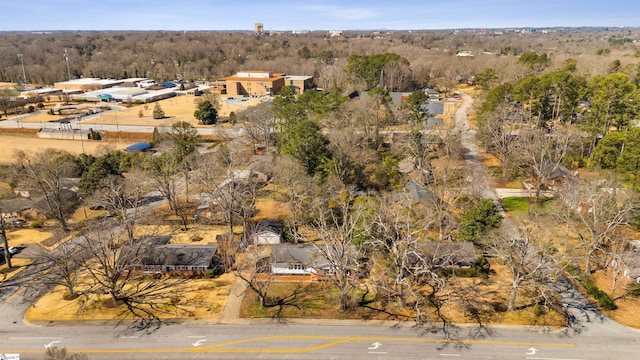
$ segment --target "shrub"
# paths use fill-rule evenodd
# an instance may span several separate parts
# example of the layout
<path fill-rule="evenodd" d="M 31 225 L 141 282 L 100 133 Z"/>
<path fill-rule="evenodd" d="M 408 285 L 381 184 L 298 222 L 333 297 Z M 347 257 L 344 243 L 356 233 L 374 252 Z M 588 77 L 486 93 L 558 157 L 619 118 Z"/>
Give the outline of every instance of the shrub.
<path fill-rule="evenodd" d="M 138 99 L 136 100 L 132 103 L 139 105 L 144 103 L 142 100 Z"/>
<path fill-rule="evenodd" d="M 636 296 L 636 297 L 640 296 L 640 284 L 636 282 L 632 282 L 627 285 L 627 291 L 629 295 Z"/>
<path fill-rule="evenodd" d="M 539 305 L 535 305 L 533 308 L 533 312 L 535 317 L 540 317 L 546 314 L 547 311 L 546 310 L 543 306 Z"/>
<path fill-rule="evenodd" d="M 584 286 L 588 293 L 592 296 L 598 301 L 598 305 L 602 308 L 608 310 L 613 310 L 617 309 L 617 307 L 614 300 L 603 291 L 597 288 L 593 281 L 587 278 L 582 280 L 583 287 Z"/>
<path fill-rule="evenodd" d="M 614 300 L 603 292 L 602 291 L 602 296 L 598 298 L 598 303 L 601 308 L 608 310 L 615 310 L 617 309 L 617 305 L 616 305 Z"/>
<path fill-rule="evenodd" d="M 39 220 L 35 220 L 31 222 L 31 227 L 34 228 L 42 228 L 44 224 L 43 225 L 43 221 Z"/>
<path fill-rule="evenodd" d="M 101 140 L 102 138 L 101 134 L 100 133 L 95 131 L 91 131 L 89 135 L 91 140 Z"/>

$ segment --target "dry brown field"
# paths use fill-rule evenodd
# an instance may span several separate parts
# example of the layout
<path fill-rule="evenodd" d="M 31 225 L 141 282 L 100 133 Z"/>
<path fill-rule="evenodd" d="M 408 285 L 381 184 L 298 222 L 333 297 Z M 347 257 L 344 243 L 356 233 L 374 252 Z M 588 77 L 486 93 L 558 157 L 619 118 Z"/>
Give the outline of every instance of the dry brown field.
<path fill-rule="evenodd" d="M 80 154 L 84 144 L 84 152 L 95 155 L 119 149 L 123 149 L 137 141 L 146 141 L 145 134 L 132 134 L 122 132 L 117 136 L 111 131 L 104 141 L 91 141 L 44 139 L 38 138 L 35 134 L 37 130 L 27 129 L 13 129 L 0 133 L 0 164 L 7 164 L 13 162 L 15 151 L 39 151 L 51 148 L 62 149 L 75 154 Z M 193 114 L 198 103 L 204 99 L 203 97 L 187 96 L 180 96 L 163 100 L 158 102 L 165 113 L 165 119 L 156 120 L 152 118 L 152 113 L 155 103 L 135 105 L 120 110 L 99 115 L 90 119 L 82 120 L 83 128 L 104 125 L 130 125 L 168 127 L 179 121 L 185 121 L 196 127 L 210 127 L 198 123 Z M 229 105 L 225 101 L 220 101 L 219 117 L 227 117 L 231 111 L 237 112 L 242 111 L 244 107 L 254 106 L 264 101 L 264 99 L 256 98 L 250 98 L 246 102 L 242 102 L 242 107 Z M 54 127 L 56 123 L 49 123 L 64 118 L 64 116 L 42 113 L 21 120 L 25 123 L 40 123 L 44 127 Z M 76 105 L 76 109 L 93 109 L 100 104 L 82 103 Z M 52 108 L 59 104 L 57 102 L 45 103 L 45 109 Z M 144 116 L 139 117 L 141 109 Z"/>
<path fill-rule="evenodd" d="M 210 127 L 206 125 L 199 124 L 197 119 L 193 115 L 198 103 L 205 99 L 200 97 L 185 95 L 162 100 L 153 103 L 136 105 L 132 105 L 124 109 L 100 115 L 91 119 L 84 120 L 82 124 L 110 124 L 148 126 L 171 126 L 173 123 L 181 121 L 187 122 L 197 127 Z M 219 117 L 227 117 L 231 111 L 238 112 L 244 109 L 239 106 L 233 106 L 221 100 L 218 112 Z M 166 115 L 164 119 L 153 119 L 152 114 L 154 107 L 158 103 Z M 258 98 L 247 98 L 250 99 L 242 103 L 244 108 L 254 106 L 265 100 Z M 142 110 L 142 117 L 139 116 Z"/>
<path fill-rule="evenodd" d="M 6 134 L 0 134 L 0 142 L 1 146 L 0 155 L 0 164 L 9 164 L 15 162 L 15 151 L 32 151 L 36 152 L 45 150 L 51 148 L 62 149 L 74 154 L 82 154 L 83 144 L 85 153 L 96 155 L 119 149 L 123 149 L 130 145 L 130 141 L 126 143 L 98 141 L 61 140 L 57 139 L 44 139 L 33 136 L 12 135 Z"/>

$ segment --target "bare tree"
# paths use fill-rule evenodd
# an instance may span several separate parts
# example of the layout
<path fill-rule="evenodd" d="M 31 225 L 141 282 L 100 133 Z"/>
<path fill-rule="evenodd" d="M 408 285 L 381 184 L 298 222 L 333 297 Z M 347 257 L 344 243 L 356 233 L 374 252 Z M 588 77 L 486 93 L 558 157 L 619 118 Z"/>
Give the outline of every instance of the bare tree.
<path fill-rule="evenodd" d="M 499 106 L 499 108 L 491 113 L 486 115 L 481 123 L 482 138 L 489 152 L 493 155 L 500 161 L 502 173 L 502 177 L 505 178 L 509 176 L 509 172 L 515 160 L 514 154 L 518 141 L 518 137 L 512 130 L 507 120 L 508 112 L 504 106 Z"/>
<path fill-rule="evenodd" d="M 40 247 L 38 249 L 35 261 L 48 264 L 48 271 L 43 273 L 42 278 L 44 282 L 48 287 L 53 288 L 57 286 L 63 286 L 66 290 L 65 299 L 74 299 L 79 295 L 76 291 L 77 287 L 83 284 L 78 271 L 82 263 L 85 256 L 82 252 L 81 248 L 76 246 L 73 242 L 68 241 L 58 245 L 55 250 L 50 250 Z"/>
<path fill-rule="evenodd" d="M 427 218 L 419 219 L 419 211 L 413 207 L 411 199 L 406 196 L 397 203 L 387 198 L 383 198 L 375 210 L 376 215 L 372 222 L 365 227 L 369 230 L 367 246 L 377 251 L 372 251 L 373 267 L 382 269 L 373 280 L 380 294 L 395 297 L 398 308 L 404 308 L 408 297 L 411 295 L 413 287 L 417 285 L 417 273 L 414 265 L 416 265 L 420 239 L 415 233 L 416 229 L 429 227 L 423 221 Z"/>
<path fill-rule="evenodd" d="M 363 215 L 363 209 L 356 206 L 352 207 L 347 194 L 343 193 L 340 198 L 336 199 L 333 207 L 326 207 L 318 210 L 319 214 L 313 226 L 320 239 L 320 243 L 315 246 L 329 267 L 328 271 L 329 277 L 338 289 L 340 310 L 344 311 L 353 307 L 353 291 L 359 278 L 360 262 L 363 256 L 362 252 L 356 245 L 356 239 L 361 235 L 362 229 L 360 225 L 360 221 Z"/>
<path fill-rule="evenodd" d="M 453 303 L 460 304 L 468 315 L 480 326 L 473 331 L 481 332 L 487 306 L 476 298 L 477 291 L 471 287 L 461 285 L 451 286 L 451 282 L 456 276 L 457 259 L 463 257 L 463 248 L 460 243 L 444 241 L 429 241 L 424 238 L 424 229 L 429 228 L 433 220 L 430 212 L 424 212 L 422 208 L 414 206 L 410 198 L 399 199 L 386 198 L 375 204 L 370 212 L 374 216 L 366 218 L 363 227 L 368 230 L 365 245 L 370 255 L 371 279 L 383 306 L 395 299 L 399 312 L 384 311 L 401 319 L 410 317 L 403 309 L 410 307 L 413 311 L 412 317 L 420 327 L 436 327 L 443 331 L 447 338 L 453 338 L 458 330 L 449 315 L 444 310 Z"/>
<path fill-rule="evenodd" d="M 605 262 L 608 267 L 612 269 L 611 282 L 611 288 L 610 297 L 615 300 L 615 292 L 620 274 L 624 271 L 626 262 L 630 261 L 636 255 L 633 247 L 629 245 L 627 240 L 620 236 L 611 239 L 611 243 L 606 251 L 608 260 Z"/>
<path fill-rule="evenodd" d="M 16 172 L 15 177 L 18 183 L 23 185 L 32 192 L 32 196 L 43 196 L 47 215 L 57 220 L 60 224 L 65 232 L 68 230 L 66 218 L 69 214 L 74 204 L 78 201 L 71 191 L 66 189 L 71 186 L 67 183 L 67 179 L 78 175 L 76 167 L 73 161 L 73 156 L 66 152 L 59 150 L 50 149 L 37 153 L 18 152 L 15 167 Z"/>
<path fill-rule="evenodd" d="M 256 188 L 258 184 L 254 181 L 252 171 L 242 171 L 247 162 L 248 153 L 241 148 L 222 145 L 214 156 L 202 156 L 198 158 L 198 170 L 195 176 L 201 192 L 208 198 L 211 206 L 221 210 L 223 218 L 229 229 L 229 234 L 233 234 L 234 224 L 240 221 L 246 230 L 251 217 L 255 211 Z"/>
<path fill-rule="evenodd" d="M 272 287 L 275 278 L 271 270 L 271 266 L 269 261 L 270 249 L 263 246 L 250 245 L 240 256 L 236 264 L 237 266 L 236 273 L 239 278 L 246 283 L 248 289 L 254 292 L 258 297 L 260 304 L 263 308 L 276 308 L 273 318 L 279 318 L 283 315 L 283 311 L 289 307 L 299 308 L 297 304 L 297 298 L 303 288 L 299 285 L 291 291 L 283 292 L 274 291 Z"/>
<path fill-rule="evenodd" d="M 179 195 L 181 188 L 179 182 L 181 172 L 186 177 L 183 164 L 184 161 L 177 152 L 172 151 L 156 156 L 149 156 L 143 166 L 150 186 L 162 194 L 167 200 L 170 208 L 175 215 L 179 217 L 183 229 L 187 229 L 191 215 L 193 214 L 193 207 L 187 202 L 182 200 Z M 187 182 L 189 178 L 185 178 Z"/>
<path fill-rule="evenodd" d="M 135 235 L 135 229 L 137 222 L 141 215 L 139 207 L 147 190 L 145 186 L 145 182 L 139 171 L 133 170 L 125 177 L 116 176 L 112 175 L 102 179 L 100 189 L 95 192 L 89 202 L 99 204 L 105 208 L 108 212 L 116 215 L 118 220 L 124 228 L 130 243 L 133 242 Z"/>
<path fill-rule="evenodd" d="M 546 182 L 551 179 L 553 173 L 557 171 L 561 165 L 574 139 L 572 133 L 563 128 L 558 128 L 558 130 L 548 134 L 542 130 L 521 131 L 518 140 L 519 146 L 517 147 L 516 154 L 522 161 L 525 170 L 531 177 L 535 184 L 536 191 L 535 198 L 539 199 L 541 190 Z"/>
<path fill-rule="evenodd" d="M 144 168 L 150 182 L 156 190 L 162 194 L 167 200 L 171 210 L 175 211 L 178 207 L 178 200 L 176 175 L 180 169 L 178 158 L 173 153 L 167 152 L 157 156 L 148 156 Z"/>
<path fill-rule="evenodd" d="M 298 161 L 291 157 L 287 156 L 283 156 L 278 158 L 276 165 L 277 173 L 275 177 L 275 183 L 282 185 L 289 210 L 291 213 L 291 227 L 293 234 L 294 243 L 298 243 L 300 239 L 297 229 L 301 223 L 305 208 L 311 203 L 311 199 L 314 195 L 314 190 L 315 186 L 311 177 L 307 174 L 306 170 Z"/>
<path fill-rule="evenodd" d="M 506 310 L 511 311 L 515 310 L 518 293 L 523 291 L 530 295 L 535 295 L 534 303 L 542 302 L 545 306 L 553 306 L 553 290 L 547 284 L 553 276 L 555 262 L 552 254 L 553 248 L 549 239 L 541 243 L 536 235 L 539 231 L 531 227 L 525 227 L 523 238 L 507 238 L 495 232 L 486 245 L 492 255 L 501 260 L 507 268 L 511 276 L 511 289 Z"/>
<path fill-rule="evenodd" d="M 640 205 L 636 196 L 629 189 L 625 189 L 616 181 L 604 179 L 593 179 L 566 183 L 562 188 L 560 193 L 565 205 L 572 213 L 572 220 L 568 224 L 572 232 L 580 239 L 582 248 L 584 252 L 585 274 L 590 274 L 592 269 L 591 265 L 594 260 L 599 264 L 597 254 L 602 251 L 606 251 L 611 241 L 623 227 L 629 225 L 630 221 L 637 215 Z"/>
<path fill-rule="evenodd" d="M 417 170 L 423 174 L 424 188 L 428 195 L 425 205 L 431 209 L 436 219 L 433 225 L 437 228 L 440 241 L 450 238 L 451 234 L 458 228 L 455 214 L 458 209 L 458 202 L 463 194 L 464 185 L 466 185 L 461 166 L 457 165 L 456 161 L 460 159 L 461 150 L 460 139 L 460 134 L 446 131 L 436 154 L 440 161 L 438 166 L 433 165 L 434 160 L 430 148 L 423 146 L 412 146 L 414 158 L 422 160 L 415 162 Z"/>
<path fill-rule="evenodd" d="M 251 140 L 254 150 L 262 146 L 265 148 L 265 153 L 268 154 L 271 146 L 272 128 L 274 121 L 274 117 L 272 109 L 266 102 L 243 112 L 239 114 L 239 120 L 243 123 L 245 132 Z"/>
<path fill-rule="evenodd" d="M 108 295 L 111 306 L 120 307 L 122 316 L 131 316 L 145 326 L 160 322 L 159 314 L 169 311 L 168 306 L 174 309 L 182 309 L 177 300 L 173 301 L 185 279 L 168 279 L 150 276 L 142 272 L 143 259 L 148 256 L 152 256 L 154 252 L 149 252 L 149 245 L 143 242 L 131 244 L 123 239 L 119 231 L 105 221 L 94 223 L 94 227 L 90 231 L 84 230 L 81 234 L 80 251 L 86 252 L 87 256 L 82 265 L 82 270 L 88 275 L 90 288 L 87 292 L 99 295 Z"/>
<path fill-rule="evenodd" d="M 4 249 L 4 256 L 7 266 L 8 269 L 12 269 L 11 256 L 9 249 L 8 240 L 6 235 L 4 218 L 1 214 L 0 217 L 0 236 L 2 236 L 3 245 Z"/>

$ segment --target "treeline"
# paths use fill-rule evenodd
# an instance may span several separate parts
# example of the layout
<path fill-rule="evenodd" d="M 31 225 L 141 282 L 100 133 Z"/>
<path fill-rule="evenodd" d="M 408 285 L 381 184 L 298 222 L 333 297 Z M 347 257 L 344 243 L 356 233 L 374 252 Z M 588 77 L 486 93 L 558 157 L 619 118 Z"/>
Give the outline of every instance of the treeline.
<path fill-rule="evenodd" d="M 343 70 L 352 56 L 390 53 L 398 55 L 408 61 L 398 63 L 400 70 L 411 69 L 411 80 L 422 85 L 461 77 L 466 78 L 478 73 L 485 67 L 501 68 L 508 77 L 522 75 L 522 70 L 515 64 L 514 57 L 530 52 L 542 53 L 552 51 L 555 59 L 549 66 L 558 68 L 567 57 L 580 57 L 580 72 L 601 73 L 612 59 L 622 59 L 624 67 L 639 55 L 634 43 L 623 39 L 635 38 L 635 34 L 610 32 L 563 32 L 525 36 L 480 34 L 471 32 L 455 33 L 449 31 L 396 32 L 382 34 L 366 33 L 347 33 L 342 38 L 327 38 L 323 32 L 298 35 L 286 34 L 271 36 L 257 36 L 251 33 L 153 31 L 149 32 L 65 32 L 46 34 L 0 33 L 0 81 L 17 82 L 23 78 L 21 59 L 16 54 L 22 54 L 27 81 L 36 84 L 50 84 L 68 79 L 64 52 L 68 52 L 69 70 L 72 78 L 87 77 L 117 78 L 130 77 L 146 77 L 162 80 L 214 80 L 244 69 L 263 69 L 288 73 L 314 75 L 320 87 L 344 87 L 348 82 Z M 473 59 L 460 59 L 455 56 L 456 50 L 470 50 L 477 56 Z M 390 87 L 403 88 L 401 84 Z"/>

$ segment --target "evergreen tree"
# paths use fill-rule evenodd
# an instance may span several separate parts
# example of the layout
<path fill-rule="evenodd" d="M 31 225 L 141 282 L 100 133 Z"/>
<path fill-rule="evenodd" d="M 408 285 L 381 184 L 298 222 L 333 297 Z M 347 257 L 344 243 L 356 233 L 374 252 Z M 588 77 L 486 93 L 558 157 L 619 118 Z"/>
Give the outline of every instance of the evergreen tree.
<path fill-rule="evenodd" d="M 209 125 L 216 124 L 218 115 L 217 111 L 213 105 L 210 100 L 204 100 L 198 104 L 197 108 L 194 113 L 194 117 L 199 120 L 202 124 Z"/>
<path fill-rule="evenodd" d="M 163 119 L 165 116 L 165 114 L 160 105 L 157 101 L 156 103 L 152 114 L 153 119 Z"/>

